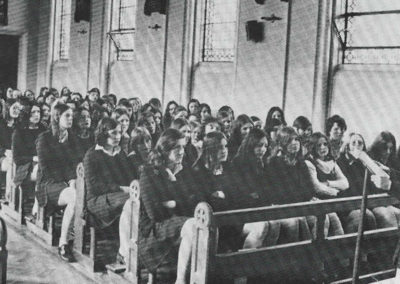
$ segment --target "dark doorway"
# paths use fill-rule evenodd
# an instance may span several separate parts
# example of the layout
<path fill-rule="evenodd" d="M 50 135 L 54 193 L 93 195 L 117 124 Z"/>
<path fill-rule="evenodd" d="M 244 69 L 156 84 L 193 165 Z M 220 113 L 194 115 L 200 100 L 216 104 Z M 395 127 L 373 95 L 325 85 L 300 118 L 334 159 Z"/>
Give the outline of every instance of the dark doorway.
<path fill-rule="evenodd" d="M 5 91 L 8 87 L 17 88 L 18 64 L 19 36 L 4 35 L 0 35 L 0 93 L 1 91 L 5 97 Z"/>

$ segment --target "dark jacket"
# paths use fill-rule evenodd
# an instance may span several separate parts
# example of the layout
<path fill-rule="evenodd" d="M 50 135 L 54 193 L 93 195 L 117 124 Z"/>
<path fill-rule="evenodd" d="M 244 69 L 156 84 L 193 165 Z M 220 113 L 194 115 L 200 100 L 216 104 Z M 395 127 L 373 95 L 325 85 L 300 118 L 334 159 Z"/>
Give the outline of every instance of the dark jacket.
<path fill-rule="evenodd" d="M 59 143 L 58 138 L 53 136 L 51 130 L 49 130 L 40 134 L 37 140 L 36 148 L 39 161 L 39 168 L 37 180 L 37 196 L 40 206 L 46 205 L 47 199 L 46 187 L 50 184 L 54 183 L 67 182 L 72 179 L 76 179 L 76 167 L 82 158 L 82 154 L 79 150 L 77 139 L 73 134 L 69 132 L 68 139 L 65 143 Z"/>
<path fill-rule="evenodd" d="M 95 150 L 95 147 L 91 147 L 87 152 L 84 159 L 85 181 L 87 196 L 87 201 L 89 201 L 93 198 L 113 192 L 121 192 L 120 186 L 129 186 L 130 182 L 134 179 L 134 173 L 129 161 L 124 152 L 121 149 L 120 153 L 114 156 L 107 155 L 103 150 Z"/>
<path fill-rule="evenodd" d="M 270 198 L 273 204 L 285 204 L 310 201 L 314 194 L 314 190 L 307 166 L 303 160 L 299 160 L 295 165 L 289 165 L 284 161 L 284 157 L 272 157 L 269 161 L 267 168 L 267 175 L 269 178 L 268 186 L 270 194 Z"/>
<path fill-rule="evenodd" d="M 10 127 L 8 126 L 6 121 L 2 119 L 0 121 L 0 157 L 3 156 L 4 156 L 6 150 L 10 150 L 11 148 L 12 139 L 12 135 L 14 128 L 15 127 Z"/>
<path fill-rule="evenodd" d="M 241 205 L 240 207 L 245 208 L 267 206 L 271 204 L 267 190 L 267 181 L 268 177 L 267 176 L 265 164 L 260 161 L 260 163 L 254 162 L 247 160 L 243 161 L 237 157 L 235 157 L 232 162 L 232 177 L 235 181 L 236 187 L 238 191 L 239 196 L 237 197 L 240 201 Z"/>
<path fill-rule="evenodd" d="M 194 183 L 197 188 L 197 192 L 211 205 L 214 211 L 221 211 L 230 210 L 241 207 L 240 200 L 238 199 L 240 195 L 237 188 L 235 181 L 232 177 L 232 171 L 228 166 L 224 166 L 223 172 L 219 175 L 215 175 L 200 162 L 196 164 L 194 171 L 195 183 Z M 223 192 L 225 198 L 218 197 L 214 196 L 217 191 Z"/>
<path fill-rule="evenodd" d="M 14 183 L 16 187 L 23 183 L 32 171 L 34 165 L 33 161 L 33 157 L 37 156 L 36 145 L 36 141 L 40 133 L 46 130 L 41 124 L 38 129 L 32 129 L 26 128 L 22 129 L 18 128 L 13 132 L 12 141 L 13 160 L 16 165 L 16 172 L 14 178 Z"/>

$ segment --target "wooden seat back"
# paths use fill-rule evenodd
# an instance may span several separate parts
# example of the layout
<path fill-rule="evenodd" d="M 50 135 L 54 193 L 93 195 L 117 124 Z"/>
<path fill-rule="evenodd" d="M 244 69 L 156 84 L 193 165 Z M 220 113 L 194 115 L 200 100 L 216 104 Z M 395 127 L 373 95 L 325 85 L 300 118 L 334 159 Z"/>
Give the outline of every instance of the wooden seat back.
<path fill-rule="evenodd" d="M 361 204 L 361 197 L 350 197 L 337 199 L 246 209 L 213 213 L 211 206 L 206 203 L 199 203 L 195 210 L 195 217 L 196 223 L 192 251 L 191 283 L 210 283 L 211 276 L 216 273 L 222 278 L 235 278 L 266 275 L 274 275 L 299 272 L 300 274 L 313 276 L 319 271 L 322 263 L 327 262 L 348 259 L 354 256 L 354 252 L 357 234 L 350 234 L 338 236 L 325 237 L 324 230 L 325 214 L 359 209 Z M 317 216 L 317 239 L 237 252 L 220 254 L 216 253 L 218 245 L 218 226 L 235 225 L 263 221 L 276 220 L 295 217 L 310 216 Z M 394 251 L 396 246 L 399 232 L 398 228 L 387 228 L 364 232 L 363 251 L 367 253 L 382 251 Z M 398 200 L 385 194 L 381 194 L 368 197 L 368 207 L 373 208 L 381 206 L 386 206 L 399 203 Z"/>
<path fill-rule="evenodd" d="M 7 241 L 7 230 L 6 223 L 1 217 L 0 219 L 0 279 L 1 283 L 6 283 L 7 281 L 7 264 L 8 252 L 6 247 Z"/>

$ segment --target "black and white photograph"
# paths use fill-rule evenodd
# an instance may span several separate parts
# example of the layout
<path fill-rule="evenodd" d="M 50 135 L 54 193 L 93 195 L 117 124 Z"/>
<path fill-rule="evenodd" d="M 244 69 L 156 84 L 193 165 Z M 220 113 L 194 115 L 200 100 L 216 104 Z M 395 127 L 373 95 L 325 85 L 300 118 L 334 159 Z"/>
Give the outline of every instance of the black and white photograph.
<path fill-rule="evenodd" d="M 21 284 L 49 283 L 218 284 L 400 284 L 400 142 L 400 95 L 400 0 L 0 0 L 0 283 Z"/>

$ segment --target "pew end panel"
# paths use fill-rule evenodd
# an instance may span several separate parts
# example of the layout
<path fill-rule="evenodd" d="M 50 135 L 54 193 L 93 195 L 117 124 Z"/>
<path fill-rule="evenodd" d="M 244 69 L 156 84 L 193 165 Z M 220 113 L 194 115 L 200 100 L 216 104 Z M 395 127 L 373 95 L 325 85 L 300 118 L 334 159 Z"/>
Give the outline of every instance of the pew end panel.
<path fill-rule="evenodd" d="M 191 271 L 190 278 L 190 284 L 203 284 L 208 283 L 215 261 L 215 255 L 218 245 L 218 233 L 212 208 L 208 203 L 202 202 L 197 205 L 194 215 L 195 220 L 194 233 L 194 239 L 192 245 Z"/>

